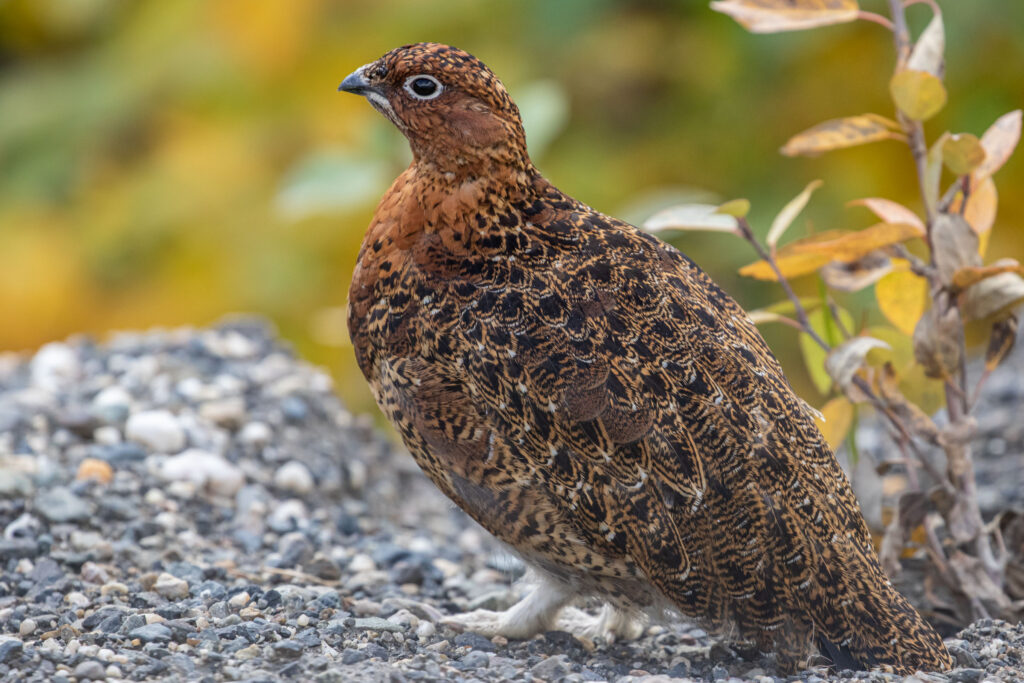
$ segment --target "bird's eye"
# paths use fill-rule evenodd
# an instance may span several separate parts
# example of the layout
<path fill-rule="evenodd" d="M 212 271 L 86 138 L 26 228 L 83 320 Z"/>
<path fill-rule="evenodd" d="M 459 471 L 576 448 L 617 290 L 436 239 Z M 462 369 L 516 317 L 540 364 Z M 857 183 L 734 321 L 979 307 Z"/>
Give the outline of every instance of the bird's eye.
<path fill-rule="evenodd" d="M 437 97 L 442 92 L 443 87 L 437 79 L 431 76 L 426 75 L 412 76 L 406 80 L 404 87 L 407 92 L 417 99 L 428 100 Z"/>

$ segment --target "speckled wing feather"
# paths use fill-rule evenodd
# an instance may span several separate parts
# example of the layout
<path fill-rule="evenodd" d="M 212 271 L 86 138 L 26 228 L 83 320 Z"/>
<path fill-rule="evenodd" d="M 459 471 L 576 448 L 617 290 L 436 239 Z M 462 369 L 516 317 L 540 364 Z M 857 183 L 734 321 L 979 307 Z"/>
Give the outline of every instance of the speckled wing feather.
<path fill-rule="evenodd" d="M 375 74 L 380 107 L 409 137 L 416 160 L 384 196 L 364 240 L 350 293 L 349 325 L 358 361 L 381 407 L 428 476 L 464 510 L 535 565 L 575 589 L 623 606 L 657 607 L 664 602 L 714 627 L 733 625 L 741 637 L 778 652 L 791 664 L 817 636 L 838 652 L 849 651 L 864 665 L 884 664 L 901 671 L 943 668 L 951 661 L 937 635 L 890 585 L 876 560 L 867 530 L 848 482 L 805 406 L 788 385 L 777 362 L 743 310 L 685 256 L 657 239 L 565 196 L 542 178 L 526 157 L 518 111 L 494 76 L 474 58 L 446 46 L 423 44 L 399 49 L 352 75 Z M 417 104 L 400 93 L 421 72 L 449 84 L 434 104 Z"/>

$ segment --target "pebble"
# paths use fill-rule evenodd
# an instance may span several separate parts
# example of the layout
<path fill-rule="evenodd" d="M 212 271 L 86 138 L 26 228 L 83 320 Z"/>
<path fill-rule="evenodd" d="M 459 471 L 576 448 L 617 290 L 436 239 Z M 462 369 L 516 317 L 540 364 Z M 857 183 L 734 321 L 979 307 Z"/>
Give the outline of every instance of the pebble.
<path fill-rule="evenodd" d="M 164 461 L 160 472 L 165 480 L 189 482 L 213 495 L 224 496 L 233 496 L 241 489 L 245 482 L 245 475 L 239 467 L 219 455 L 198 449 L 189 449 Z"/>
<path fill-rule="evenodd" d="M 125 429 L 126 438 L 139 443 L 159 453 L 175 454 L 183 449 L 186 443 L 186 433 L 175 415 L 166 410 L 152 410 L 135 413 L 128 418 Z"/>
<path fill-rule="evenodd" d="M 110 464 L 102 460 L 94 458 L 86 458 L 80 464 L 75 477 L 77 481 L 82 481 L 93 480 L 103 484 L 108 484 L 113 478 L 113 470 Z"/>
<path fill-rule="evenodd" d="M 239 432 L 237 438 L 240 443 L 252 447 L 261 448 L 267 445 L 273 437 L 273 430 L 269 425 L 261 421 L 254 421 L 245 424 Z"/>
<path fill-rule="evenodd" d="M 248 604 L 251 598 L 248 592 L 243 591 L 233 596 L 228 600 L 228 604 L 232 607 L 237 608 L 241 608 Z"/>
<path fill-rule="evenodd" d="M 93 660 L 86 660 L 77 665 L 74 670 L 73 675 L 80 680 L 100 680 L 106 678 L 106 673 L 104 667 L 100 662 Z"/>
<path fill-rule="evenodd" d="M 188 582 L 168 573 L 161 573 L 152 587 L 157 594 L 172 600 L 182 599 L 189 596 L 189 586 Z"/>
<path fill-rule="evenodd" d="M 281 466 L 274 474 L 274 484 L 279 488 L 297 495 L 304 495 L 310 493 L 314 487 L 314 479 L 308 468 L 301 462 L 293 460 Z"/>
<path fill-rule="evenodd" d="M 138 639 L 145 643 L 156 642 L 166 642 L 170 640 L 172 636 L 171 629 L 161 623 L 153 623 L 140 626 L 131 630 L 127 635 L 133 639 Z"/>
<path fill-rule="evenodd" d="M 69 345 L 62 342 L 51 342 L 41 347 L 32 358 L 30 365 L 32 385 L 49 392 L 55 392 L 60 391 L 79 378 L 82 369 L 77 354 Z"/>
<path fill-rule="evenodd" d="M 22 621 L 19 630 L 19 635 L 23 637 L 27 636 L 35 632 L 37 628 L 37 623 L 33 619 L 29 618 Z"/>
<path fill-rule="evenodd" d="M 23 645 L 22 641 L 16 638 L 11 638 L 0 635 L 0 664 L 11 663 L 20 656 L 23 650 Z"/>
<path fill-rule="evenodd" d="M 56 487 L 39 493 L 35 500 L 35 508 L 36 512 L 51 522 L 60 523 L 86 520 L 92 515 L 91 505 L 67 488 L 63 487 Z"/>

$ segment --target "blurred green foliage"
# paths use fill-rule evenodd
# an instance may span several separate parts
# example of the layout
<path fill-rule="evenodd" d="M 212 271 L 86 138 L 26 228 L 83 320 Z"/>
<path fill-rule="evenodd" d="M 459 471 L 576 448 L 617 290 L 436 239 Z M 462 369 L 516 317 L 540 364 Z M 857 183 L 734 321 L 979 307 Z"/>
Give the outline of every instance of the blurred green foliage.
<path fill-rule="evenodd" d="M 352 69 L 403 43 L 431 40 L 459 45 L 483 59 L 501 76 L 524 111 L 534 159 L 553 183 L 598 209 L 634 222 L 679 199 L 748 197 L 754 203 L 750 221 L 762 235 L 775 212 L 813 177 L 829 179 L 803 217 L 817 229 L 869 225 L 865 209 L 841 209 L 843 200 L 882 195 L 919 208 L 911 162 L 903 145 L 882 143 L 811 159 L 785 159 L 776 152 L 789 136 L 827 118 L 873 111 L 891 116 L 887 87 L 893 48 L 881 27 L 862 22 L 808 32 L 754 37 L 700 1 L 527 0 L 498 2 L 398 0 L 173 0 L 0 0 L 0 349 L 30 348 L 74 332 L 209 322 L 230 311 L 253 311 L 271 316 L 303 355 L 333 370 L 343 396 L 358 411 L 373 405 L 347 345 L 343 308 L 359 241 L 379 196 L 410 158 L 399 134 L 359 98 L 335 94 L 336 84 Z M 945 0 L 950 106 L 927 127 L 977 133 L 1024 100 L 1024 2 Z M 754 259 L 745 246 L 727 236 L 690 234 L 676 241 L 749 309 L 781 298 L 774 285 L 738 278 L 736 268 Z M 1023 163 L 1016 157 L 1000 172 L 1001 210 L 988 255 L 1024 257 Z M 802 394 L 814 396 L 790 330 L 765 330 Z M 928 9 L 915 6 L 910 15 L 920 29 Z M 865 0 L 864 9 L 882 9 L 884 3 Z"/>

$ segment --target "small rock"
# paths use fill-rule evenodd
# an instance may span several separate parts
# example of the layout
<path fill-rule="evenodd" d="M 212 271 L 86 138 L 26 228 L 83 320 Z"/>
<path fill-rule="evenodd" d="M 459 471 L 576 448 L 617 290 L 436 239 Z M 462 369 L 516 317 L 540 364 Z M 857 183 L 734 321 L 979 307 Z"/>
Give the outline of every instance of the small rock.
<path fill-rule="evenodd" d="M 172 635 L 171 629 L 161 623 L 154 623 L 141 626 L 132 630 L 128 634 L 129 638 L 138 639 L 145 643 L 154 642 L 166 642 L 170 640 Z"/>
<path fill-rule="evenodd" d="M 239 432 L 237 437 L 240 442 L 245 445 L 257 448 L 261 448 L 267 445 L 273 437 L 273 432 L 270 426 L 264 422 L 254 421 L 246 424 Z"/>
<path fill-rule="evenodd" d="M 241 489 L 245 482 L 245 476 L 241 469 L 220 455 L 197 449 L 190 449 L 166 460 L 161 467 L 161 474 L 166 480 L 190 482 L 205 489 L 212 494 L 222 496 L 233 496 Z"/>
<path fill-rule="evenodd" d="M 30 618 L 22 620 L 19 630 L 19 636 L 25 637 L 35 632 L 37 625 L 36 621 Z"/>
<path fill-rule="evenodd" d="M 76 352 L 68 345 L 62 342 L 52 342 L 42 346 L 32 359 L 30 364 L 31 378 L 33 386 L 54 393 L 59 391 L 78 379 L 82 370 Z"/>
<path fill-rule="evenodd" d="M 40 493 L 35 500 L 35 508 L 37 513 L 54 523 L 61 523 L 87 520 L 91 515 L 91 505 L 73 493 L 70 489 L 63 487 L 57 487 Z"/>
<path fill-rule="evenodd" d="M 238 659 L 243 661 L 257 657 L 261 654 L 261 650 L 259 646 L 255 644 L 253 644 L 237 651 L 234 656 Z"/>
<path fill-rule="evenodd" d="M 231 428 L 237 428 L 244 419 L 246 410 L 245 400 L 240 397 L 230 397 L 205 402 L 200 406 L 199 411 L 200 416 L 220 426 Z"/>
<path fill-rule="evenodd" d="M 302 655 L 304 648 L 302 643 L 294 639 L 287 639 L 272 644 L 272 650 L 275 657 L 281 659 L 296 659 Z"/>
<path fill-rule="evenodd" d="M 304 495 L 309 493 L 313 490 L 315 483 L 312 475 L 306 465 L 293 459 L 281 466 L 274 475 L 274 485 L 283 490 L 299 495 Z"/>
<path fill-rule="evenodd" d="M 179 421 L 173 414 L 165 410 L 152 410 L 133 414 L 127 421 L 125 432 L 128 439 L 142 444 L 159 453 L 177 453 L 184 448 L 186 441 L 186 433 Z"/>
<path fill-rule="evenodd" d="M 405 629 L 402 625 L 394 623 L 378 617 L 354 618 L 352 628 L 363 630 L 390 632 L 401 632 Z"/>
<path fill-rule="evenodd" d="M 113 477 L 113 469 L 109 463 L 99 459 L 93 458 L 86 458 L 79 465 L 75 478 L 79 481 L 93 480 L 103 484 L 109 484 Z"/>
<path fill-rule="evenodd" d="M 189 587 L 188 582 L 173 575 L 165 572 L 160 574 L 153 586 L 153 591 L 166 598 L 173 600 L 177 600 L 187 598 L 189 594 Z"/>
<path fill-rule="evenodd" d="M 236 594 L 229 599 L 228 603 L 231 607 L 238 608 L 246 606 L 249 602 L 251 598 L 250 593 L 243 591 Z"/>
<path fill-rule="evenodd" d="M 487 668 L 490 662 L 487 653 L 479 650 L 472 650 L 460 659 L 462 664 L 468 668 L 475 669 Z"/>
<path fill-rule="evenodd" d="M 128 417 L 132 403 L 131 395 L 122 387 L 118 385 L 112 385 L 99 392 L 94 398 L 92 404 L 94 414 L 108 423 L 119 423 Z"/>
<path fill-rule="evenodd" d="M 984 670 L 976 668 L 965 668 L 954 671 L 949 674 L 949 680 L 953 683 L 976 683 L 981 680 L 985 673 Z"/>
<path fill-rule="evenodd" d="M 551 656 L 535 665 L 530 670 L 531 674 L 535 677 L 545 681 L 551 681 L 560 680 L 570 673 L 571 669 L 571 664 L 567 655 L 562 654 Z"/>
<path fill-rule="evenodd" d="M 23 650 L 23 645 L 22 641 L 16 638 L 9 638 L 0 636 L 0 664 L 12 662 L 20 656 Z"/>
<path fill-rule="evenodd" d="M 94 660 L 86 660 L 77 665 L 74 670 L 73 675 L 80 680 L 100 680 L 105 679 L 106 675 L 103 665 L 99 662 Z"/>

